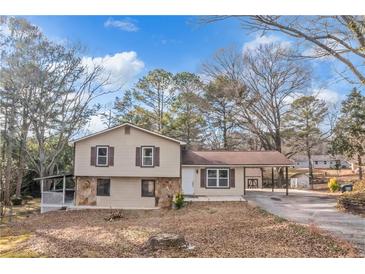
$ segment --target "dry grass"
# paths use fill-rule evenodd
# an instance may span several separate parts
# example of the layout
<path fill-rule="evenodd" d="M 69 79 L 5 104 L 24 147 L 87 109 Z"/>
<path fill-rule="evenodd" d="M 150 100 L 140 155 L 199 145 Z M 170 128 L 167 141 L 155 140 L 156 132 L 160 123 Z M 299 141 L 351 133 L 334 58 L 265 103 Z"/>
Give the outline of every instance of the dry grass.
<path fill-rule="evenodd" d="M 11 220 L 16 219 L 22 219 L 27 218 L 34 214 L 39 214 L 40 212 L 40 198 L 36 198 L 28 200 L 23 200 L 23 201 L 22 205 L 17 206 L 13 206 L 11 210 L 9 207 L 5 208 L 5 217 L 2 218 L 1 222 L 4 223 L 8 223 L 10 219 Z M 9 215 L 11 214 L 12 216 Z"/>
<path fill-rule="evenodd" d="M 92 210 L 53 212 L 36 215 L 24 220 L 19 220 L 8 228 L 7 231 L 3 230 L 4 236 L 30 234 L 29 238 L 16 245 L 19 250 L 40 256 L 49 257 L 356 257 L 358 253 L 352 246 L 324 234 L 320 230 L 295 224 L 277 217 L 257 208 L 253 208 L 242 202 L 219 202 L 215 203 L 193 203 L 180 210 L 160 211 L 129 211 L 123 213 L 124 218 L 107 223 L 104 219 L 111 212 L 107 210 Z M 191 245 L 196 247 L 192 250 L 168 250 L 147 252 L 141 248 L 150 236 L 158 232 L 169 232 L 182 234 Z"/>

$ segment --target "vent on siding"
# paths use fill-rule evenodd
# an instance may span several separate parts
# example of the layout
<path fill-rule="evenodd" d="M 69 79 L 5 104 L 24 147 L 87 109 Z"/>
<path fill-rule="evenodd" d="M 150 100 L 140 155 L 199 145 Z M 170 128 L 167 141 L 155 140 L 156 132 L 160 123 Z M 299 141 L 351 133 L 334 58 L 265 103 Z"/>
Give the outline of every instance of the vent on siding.
<path fill-rule="evenodd" d="M 130 134 L 130 126 L 125 126 L 125 134 L 128 135 Z"/>

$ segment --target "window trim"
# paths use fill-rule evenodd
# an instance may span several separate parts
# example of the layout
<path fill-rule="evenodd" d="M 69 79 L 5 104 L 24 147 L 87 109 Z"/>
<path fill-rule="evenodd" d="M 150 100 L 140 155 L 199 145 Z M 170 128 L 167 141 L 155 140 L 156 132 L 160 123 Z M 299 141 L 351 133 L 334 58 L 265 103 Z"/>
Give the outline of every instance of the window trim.
<path fill-rule="evenodd" d="M 156 181 L 153 179 L 142 179 L 141 182 L 141 197 L 146 197 L 151 198 L 155 197 L 155 191 Z M 144 195 L 143 192 L 143 182 L 147 182 L 145 181 L 152 181 L 153 183 L 153 194 L 151 195 Z"/>
<path fill-rule="evenodd" d="M 154 148 L 156 147 L 152 146 L 142 146 L 141 149 L 141 167 L 154 167 Z M 150 156 L 144 156 L 143 152 L 144 152 L 145 149 L 149 149 L 148 148 L 152 149 L 152 157 L 151 155 L 152 164 L 150 165 L 145 165 L 144 162 L 144 157 L 146 157 L 150 158 Z"/>
<path fill-rule="evenodd" d="M 108 167 L 109 165 L 109 146 L 107 145 L 98 145 L 100 146 L 96 146 L 96 160 L 95 165 L 99 167 Z M 107 149 L 105 159 L 106 157 L 106 163 L 104 164 L 99 164 L 99 148 L 105 148 Z M 103 157 L 105 156 L 100 156 Z"/>
<path fill-rule="evenodd" d="M 97 178 L 96 194 L 97 197 L 110 197 L 111 195 L 111 179 L 109 178 Z M 98 195 L 98 180 L 109 180 L 109 195 Z"/>
<path fill-rule="evenodd" d="M 229 189 L 230 187 L 230 168 L 206 168 L 206 181 L 205 188 L 214 189 Z M 222 170 L 227 170 L 227 186 L 221 186 L 219 185 L 219 181 L 220 177 L 219 176 L 219 171 Z M 214 186 L 209 186 L 208 184 L 209 178 L 208 176 L 209 170 L 215 170 L 217 171 L 216 176 L 216 185 Z"/>

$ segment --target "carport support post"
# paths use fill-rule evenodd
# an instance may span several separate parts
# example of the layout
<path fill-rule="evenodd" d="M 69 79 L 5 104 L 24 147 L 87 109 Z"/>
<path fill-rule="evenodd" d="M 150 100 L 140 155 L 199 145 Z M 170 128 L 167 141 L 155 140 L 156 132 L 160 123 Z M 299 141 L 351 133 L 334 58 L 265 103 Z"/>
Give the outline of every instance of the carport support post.
<path fill-rule="evenodd" d="M 244 166 L 243 171 L 243 176 L 244 190 L 244 195 L 246 195 L 246 169 Z"/>
<path fill-rule="evenodd" d="M 274 167 L 272 167 L 272 192 L 274 192 Z"/>
<path fill-rule="evenodd" d="M 286 196 L 288 196 L 288 188 L 289 184 L 288 175 L 288 167 L 285 168 L 285 171 L 286 175 L 285 173 L 286 179 Z"/>

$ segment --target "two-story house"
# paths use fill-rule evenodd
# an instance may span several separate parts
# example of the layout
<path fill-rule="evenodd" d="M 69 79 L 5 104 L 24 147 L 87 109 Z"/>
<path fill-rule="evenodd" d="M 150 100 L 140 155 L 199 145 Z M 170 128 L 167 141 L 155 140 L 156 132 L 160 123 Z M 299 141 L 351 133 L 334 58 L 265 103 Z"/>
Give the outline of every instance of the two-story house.
<path fill-rule="evenodd" d="M 269 168 L 273 173 L 275 168 L 293 166 L 292 162 L 282 154 L 276 151 L 237 152 L 233 151 L 194 151 L 185 149 L 185 143 L 180 141 L 136 126 L 127 123 L 73 141 L 74 149 L 74 171 L 73 176 L 75 184 L 74 193 L 74 198 L 67 197 L 68 190 L 66 181 L 64 176 L 63 186 L 59 187 L 55 184 L 46 184 L 47 178 L 40 178 L 42 183 L 42 205 L 49 210 L 62 207 L 90 208 L 129 208 L 148 209 L 169 206 L 172 198 L 176 193 L 181 192 L 189 196 L 240 196 L 245 194 L 246 189 L 262 187 L 263 175 L 263 168 Z"/>

